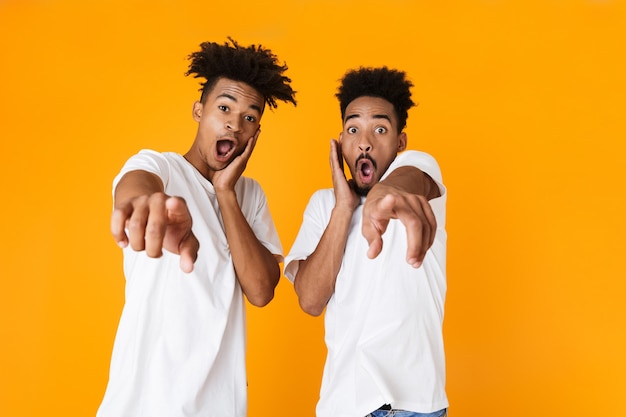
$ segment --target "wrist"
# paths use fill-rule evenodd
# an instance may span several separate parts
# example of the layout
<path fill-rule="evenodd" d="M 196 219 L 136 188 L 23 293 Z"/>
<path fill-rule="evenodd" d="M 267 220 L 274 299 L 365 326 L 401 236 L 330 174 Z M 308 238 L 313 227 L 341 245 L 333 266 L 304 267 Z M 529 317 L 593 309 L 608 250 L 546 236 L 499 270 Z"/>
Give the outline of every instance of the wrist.
<path fill-rule="evenodd" d="M 234 189 L 226 188 L 214 188 L 217 197 L 220 202 L 228 200 L 236 200 L 236 193 Z"/>
<path fill-rule="evenodd" d="M 331 216 L 333 216 L 352 217 L 354 211 L 354 207 L 351 207 L 343 205 L 337 205 L 332 209 Z"/>

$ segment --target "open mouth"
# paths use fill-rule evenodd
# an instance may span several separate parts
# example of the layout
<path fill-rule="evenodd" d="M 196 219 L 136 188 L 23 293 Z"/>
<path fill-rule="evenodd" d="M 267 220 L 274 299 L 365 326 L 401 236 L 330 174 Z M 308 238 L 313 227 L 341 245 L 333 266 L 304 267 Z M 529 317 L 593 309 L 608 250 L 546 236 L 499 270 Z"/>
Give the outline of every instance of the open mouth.
<path fill-rule="evenodd" d="M 374 179 L 374 174 L 376 167 L 376 165 L 369 155 L 361 155 L 356 162 L 356 172 L 359 178 L 362 183 L 367 185 L 372 183 Z"/>
<path fill-rule="evenodd" d="M 216 150 L 217 159 L 224 161 L 228 160 L 232 153 L 235 148 L 235 143 L 230 140 L 223 139 L 217 141 Z"/>

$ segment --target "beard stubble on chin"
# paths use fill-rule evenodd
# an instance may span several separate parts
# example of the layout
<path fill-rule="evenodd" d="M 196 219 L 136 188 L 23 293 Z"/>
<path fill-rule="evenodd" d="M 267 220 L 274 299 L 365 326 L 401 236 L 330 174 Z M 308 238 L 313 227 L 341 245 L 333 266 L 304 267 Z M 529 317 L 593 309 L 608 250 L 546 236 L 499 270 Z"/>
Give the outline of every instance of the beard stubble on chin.
<path fill-rule="evenodd" d="M 360 197 L 366 197 L 370 190 L 371 190 L 371 186 L 361 187 L 355 185 L 354 189 L 355 189 L 356 194 Z"/>

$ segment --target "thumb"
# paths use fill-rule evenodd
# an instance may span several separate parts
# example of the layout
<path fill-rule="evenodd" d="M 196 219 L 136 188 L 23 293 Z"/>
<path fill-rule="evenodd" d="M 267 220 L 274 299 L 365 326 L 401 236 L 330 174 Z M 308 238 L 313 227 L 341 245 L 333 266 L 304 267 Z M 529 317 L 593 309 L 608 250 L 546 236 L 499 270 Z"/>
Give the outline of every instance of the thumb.
<path fill-rule="evenodd" d="M 184 199 L 179 197 L 170 197 L 166 202 L 166 206 L 168 214 L 168 224 L 172 227 L 173 239 L 172 243 L 180 256 L 180 267 L 184 272 L 189 273 L 193 271 L 195 262 L 198 255 L 199 243 L 192 231 L 192 218 Z"/>
<path fill-rule="evenodd" d="M 392 196 L 387 196 L 377 201 L 373 202 L 373 207 L 367 211 L 367 215 L 364 214 L 362 229 L 362 233 L 369 245 L 367 256 L 372 259 L 379 255 L 383 247 L 383 241 L 382 237 L 385 232 L 391 218 L 394 218 L 393 207 L 394 200 Z"/>
<path fill-rule="evenodd" d="M 198 257 L 199 243 L 197 239 L 194 234 L 190 231 L 181 241 L 179 246 L 180 254 L 180 266 L 183 271 L 187 273 L 192 272 L 194 268 L 194 264 Z"/>
<path fill-rule="evenodd" d="M 383 241 L 381 236 L 379 236 L 370 241 L 368 240 L 369 245 L 367 253 L 368 258 L 373 259 L 377 257 L 380 253 L 382 250 L 383 245 Z"/>
<path fill-rule="evenodd" d="M 376 223 L 373 219 L 364 219 L 362 229 L 362 233 L 368 243 L 368 249 L 367 254 L 368 258 L 372 259 L 379 255 L 382 250 L 383 244 L 382 236 L 386 228 L 381 225 Z"/>
<path fill-rule="evenodd" d="M 166 201 L 166 205 L 168 220 L 169 224 L 178 224 L 187 222 L 191 223 L 191 216 L 187 207 L 186 203 L 184 199 L 180 197 L 169 197 Z"/>

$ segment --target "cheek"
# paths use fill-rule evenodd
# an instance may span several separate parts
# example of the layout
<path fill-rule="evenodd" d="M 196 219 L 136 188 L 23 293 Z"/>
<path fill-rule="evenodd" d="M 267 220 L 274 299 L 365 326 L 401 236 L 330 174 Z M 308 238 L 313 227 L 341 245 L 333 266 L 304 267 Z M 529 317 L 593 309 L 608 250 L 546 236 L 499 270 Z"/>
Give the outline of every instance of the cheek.
<path fill-rule="evenodd" d="M 207 117 L 202 117 L 199 123 L 201 129 L 207 131 L 217 131 L 219 127 L 223 125 L 222 121 L 218 118 L 214 116 L 211 116 Z"/>
<path fill-rule="evenodd" d="M 254 135 L 259 128 L 260 124 L 258 123 L 253 123 L 247 122 L 245 125 L 244 131 L 244 135 L 248 136 L 245 138 L 246 140 Z"/>
<path fill-rule="evenodd" d="M 385 144 L 384 148 L 380 149 L 381 151 L 380 155 L 382 159 L 388 160 L 392 160 L 395 158 L 399 151 L 399 143 L 393 142 L 394 143 Z"/>
<path fill-rule="evenodd" d="M 342 151 L 343 158 L 345 163 L 351 168 L 353 167 L 355 162 L 358 155 L 354 155 L 354 153 L 350 151 L 346 153 L 345 151 Z"/>

